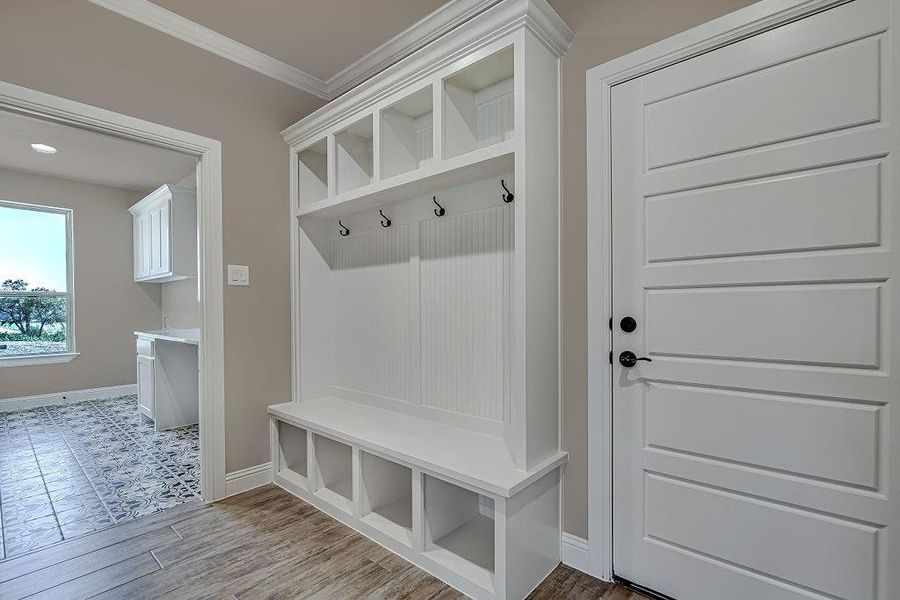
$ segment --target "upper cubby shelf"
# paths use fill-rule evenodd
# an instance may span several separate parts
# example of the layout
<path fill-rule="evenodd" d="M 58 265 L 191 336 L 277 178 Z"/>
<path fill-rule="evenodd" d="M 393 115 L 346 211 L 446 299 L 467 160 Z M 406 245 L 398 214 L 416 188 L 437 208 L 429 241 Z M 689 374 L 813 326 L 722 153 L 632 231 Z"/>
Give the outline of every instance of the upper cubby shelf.
<path fill-rule="evenodd" d="M 504 45 L 472 62 L 464 62 L 437 72 L 411 90 L 399 92 L 335 124 L 310 146 L 299 146 L 297 215 L 302 216 L 340 216 L 425 193 L 433 189 L 509 172 L 513 169 L 516 149 L 514 88 L 515 54 L 513 45 Z"/>
<path fill-rule="evenodd" d="M 337 186 L 337 193 L 341 194 L 372 183 L 374 174 L 373 163 L 374 148 L 373 139 L 373 122 L 372 115 L 368 115 L 341 131 L 335 134 Z"/>
<path fill-rule="evenodd" d="M 433 95 L 431 86 L 416 92 L 381 111 L 381 138 L 380 142 L 381 158 L 381 176 L 387 178 L 414 170 L 431 162 L 433 155 Z"/>
<path fill-rule="evenodd" d="M 298 177 L 300 202 L 306 204 L 328 198 L 328 175 L 327 140 L 323 139 L 298 152 Z"/>
<path fill-rule="evenodd" d="M 438 189 L 510 172 L 514 167 L 514 147 L 512 142 L 506 142 L 446 160 L 434 162 L 422 167 L 331 198 L 308 204 L 300 205 L 298 216 L 336 217 L 374 208 L 384 204 L 403 200 Z"/>
<path fill-rule="evenodd" d="M 443 81 L 443 131 L 445 156 L 451 157 L 511 139 L 515 131 L 514 104 L 514 61 L 513 48 L 509 47 L 477 62 Z"/>

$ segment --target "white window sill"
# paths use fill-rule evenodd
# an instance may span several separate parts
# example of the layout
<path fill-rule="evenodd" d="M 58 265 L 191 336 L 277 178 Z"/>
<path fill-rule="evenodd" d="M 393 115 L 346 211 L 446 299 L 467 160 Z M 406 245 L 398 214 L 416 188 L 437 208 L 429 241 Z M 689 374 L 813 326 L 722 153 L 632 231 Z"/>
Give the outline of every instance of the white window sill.
<path fill-rule="evenodd" d="M 66 363 L 70 362 L 80 354 L 78 353 L 58 353 L 54 354 L 48 354 L 24 356 L 20 356 L 0 357 L 0 368 L 4 367 L 25 366 Z"/>

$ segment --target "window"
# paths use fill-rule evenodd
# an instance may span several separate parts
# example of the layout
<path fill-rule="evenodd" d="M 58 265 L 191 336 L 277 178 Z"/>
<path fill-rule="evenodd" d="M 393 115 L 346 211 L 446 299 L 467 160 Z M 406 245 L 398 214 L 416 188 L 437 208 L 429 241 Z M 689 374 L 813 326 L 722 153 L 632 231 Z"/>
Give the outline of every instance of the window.
<path fill-rule="evenodd" d="M 66 209 L 0 201 L 0 366 L 68 361 L 74 359 L 73 313 L 72 210 Z"/>

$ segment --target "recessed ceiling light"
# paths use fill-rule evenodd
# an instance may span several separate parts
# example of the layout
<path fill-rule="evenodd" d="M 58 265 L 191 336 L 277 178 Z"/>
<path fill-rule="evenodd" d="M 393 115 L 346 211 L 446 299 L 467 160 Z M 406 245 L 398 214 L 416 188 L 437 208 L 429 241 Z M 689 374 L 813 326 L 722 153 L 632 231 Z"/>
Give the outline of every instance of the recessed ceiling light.
<path fill-rule="evenodd" d="M 39 153 L 44 154 L 53 154 L 57 153 L 57 149 L 54 147 L 46 144 L 38 143 L 32 143 L 31 145 L 32 149 Z"/>

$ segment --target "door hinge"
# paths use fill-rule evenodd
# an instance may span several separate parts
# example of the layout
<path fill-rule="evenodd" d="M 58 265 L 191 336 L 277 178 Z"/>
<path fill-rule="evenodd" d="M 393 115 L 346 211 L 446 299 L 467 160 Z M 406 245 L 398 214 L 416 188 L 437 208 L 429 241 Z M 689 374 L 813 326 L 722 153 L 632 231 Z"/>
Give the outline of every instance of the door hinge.
<path fill-rule="evenodd" d="M 613 351 L 611 350 L 610 349 L 608 361 L 609 359 L 609 364 L 612 365 L 613 363 Z"/>
<path fill-rule="evenodd" d="M 608 325 L 610 331 L 612 331 L 613 327 L 613 319 L 610 315 Z"/>

